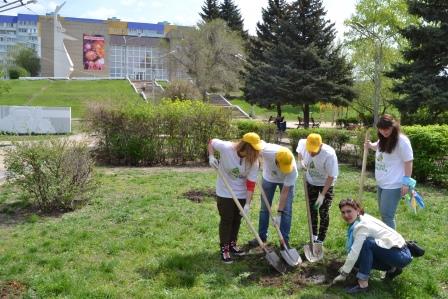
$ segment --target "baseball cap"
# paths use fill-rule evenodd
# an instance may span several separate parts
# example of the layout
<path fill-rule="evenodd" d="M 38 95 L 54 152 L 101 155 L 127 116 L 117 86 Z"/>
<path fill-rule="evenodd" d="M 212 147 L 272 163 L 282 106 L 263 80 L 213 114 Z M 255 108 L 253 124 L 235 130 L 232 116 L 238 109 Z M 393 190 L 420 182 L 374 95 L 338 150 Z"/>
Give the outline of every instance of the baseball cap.
<path fill-rule="evenodd" d="M 311 153 L 317 153 L 319 150 L 322 143 L 322 140 L 321 135 L 314 133 L 312 133 L 308 135 L 306 143 L 306 150 Z"/>
<path fill-rule="evenodd" d="M 276 160 L 279 168 L 282 173 L 290 173 L 293 169 L 293 156 L 292 152 L 288 149 L 284 147 L 281 147 L 276 154 Z"/>
<path fill-rule="evenodd" d="M 264 143 L 261 140 L 259 135 L 253 132 L 252 132 L 244 134 L 242 139 L 243 141 L 249 143 L 252 147 L 254 149 L 258 151 L 260 151 L 263 147 Z"/>

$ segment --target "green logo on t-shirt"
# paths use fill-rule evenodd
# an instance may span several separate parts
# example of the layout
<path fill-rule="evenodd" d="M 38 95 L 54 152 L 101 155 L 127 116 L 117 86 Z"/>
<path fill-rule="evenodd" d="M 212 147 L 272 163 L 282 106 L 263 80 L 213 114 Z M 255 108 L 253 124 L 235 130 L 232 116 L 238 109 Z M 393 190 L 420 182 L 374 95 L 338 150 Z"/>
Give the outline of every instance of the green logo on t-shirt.
<path fill-rule="evenodd" d="M 383 155 L 384 154 L 380 153 L 377 158 L 377 161 L 383 161 Z"/>
<path fill-rule="evenodd" d="M 240 173 L 239 168 L 236 167 L 232 169 L 230 173 L 234 178 L 238 178 L 240 175 Z"/>
<path fill-rule="evenodd" d="M 310 161 L 312 162 L 310 163 L 308 168 L 311 168 L 309 169 L 314 168 L 315 168 L 315 166 L 314 161 Z"/>

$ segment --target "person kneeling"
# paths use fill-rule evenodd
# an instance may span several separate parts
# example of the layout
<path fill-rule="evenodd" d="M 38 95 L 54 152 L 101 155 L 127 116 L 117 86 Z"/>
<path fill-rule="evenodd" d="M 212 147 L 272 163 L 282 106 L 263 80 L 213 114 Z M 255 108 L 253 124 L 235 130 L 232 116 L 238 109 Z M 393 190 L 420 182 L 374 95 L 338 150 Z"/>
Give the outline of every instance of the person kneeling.
<path fill-rule="evenodd" d="M 358 284 L 348 289 L 348 293 L 357 293 L 367 291 L 369 275 L 372 269 L 387 271 L 385 279 L 390 280 L 402 273 L 402 269 L 412 261 L 412 257 L 404 239 L 399 233 L 378 219 L 365 213 L 359 202 L 351 199 L 346 199 L 339 202 L 339 207 L 342 217 L 348 224 L 347 238 L 346 247 L 348 255 L 344 264 L 339 271 L 340 274 L 333 280 L 333 284 L 344 281 L 354 266 L 358 267 L 358 272 L 356 276 L 358 280 Z"/>

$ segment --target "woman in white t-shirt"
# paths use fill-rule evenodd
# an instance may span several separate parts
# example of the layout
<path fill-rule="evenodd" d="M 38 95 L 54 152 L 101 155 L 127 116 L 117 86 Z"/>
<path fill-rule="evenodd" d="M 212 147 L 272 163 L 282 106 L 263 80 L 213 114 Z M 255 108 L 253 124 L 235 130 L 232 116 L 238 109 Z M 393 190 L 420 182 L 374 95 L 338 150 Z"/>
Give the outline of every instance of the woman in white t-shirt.
<path fill-rule="evenodd" d="M 216 139 L 212 139 L 208 144 L 209 162 L 211 167 L 218 168 L 229 184 L 242 206 L 244 206 L 244 212 L 247 213 L 252 199 L 259 166 L 259 155 L 264 145 L 257 134 L 252 132 L 244 135 L 238 143 Z M 219 232 L 221 252 L 221 258 L 224 263 L 232 263 L 231 254 L 239 256 L 245 253 L 237 247 L 237 239 L 242 216 L 232 198 L 232 196 L 219 175 L 216 184 L 217 205 L 220 217 Z M 214 151 L 219 152 L 220 160 L 218 161 L 214 155 Z"/>
<path fill-rule="evenodd" d="M 376 151 L 375 162 L 375 176 L 377 183 L 377 196 L 380 213 L 383 221 L 392 228 L 396 228 L 395 216 L 396 210 L 401 197 L 408 193 L 413 164 L 413 153 L 410 141 L 405 135 L 400 133 L 400 123 L 388 114 L 381 116 L 377 124 L 378 134 L 378 140 L 375 144 L 369 140 L 365 143 L 365 147 Z"/>

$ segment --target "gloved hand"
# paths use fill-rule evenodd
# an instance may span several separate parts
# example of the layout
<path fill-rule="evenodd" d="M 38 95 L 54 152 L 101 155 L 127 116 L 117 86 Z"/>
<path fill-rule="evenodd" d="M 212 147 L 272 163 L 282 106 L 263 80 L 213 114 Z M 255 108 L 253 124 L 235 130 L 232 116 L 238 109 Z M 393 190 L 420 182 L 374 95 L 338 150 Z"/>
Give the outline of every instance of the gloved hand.
<path fill-rule="evenodd" d="M 322 206 L 325 196 L 325 195 L 320 192 L 319 193 L 318 197 L 314 205 L 314 209 L 318 209 Z"/>
<path fill-rule="evenodd" d="M 250 210 L 250 206 L 249 204 L 245 204 L 244 208 L 243 209 L 244 214 L 247 215 L 248 215 Z M 243 216 L 242 214 L 241 216 Z"/>
<path fill-rule="evenodd" d="M 215 155 L 209 155 L 209 165 L 214 168 L 217 169 L 219 165 L 219 161 L 213 156 Z"/>
<path fill-rule="evenodd" d="M 274 217 L 274 222 L 279 226 L 280 226 L 282 214 L 280 211 L 276 217 Z"/>
<path fill-rule="evenodd" d="M 340 274 L 334 278 L 332 282 L 334 284 L 338 283 L 343 282 L 345 281 L 347 277 L 345 275 L 341 274 Z"/>
<path fill-rule="evenodd" d="M 305 160 L 298 160 L 297 163 L 297 169 L 299 170 L 303 169 L 305 172 L 307 169 L 306 165 L 304 161 Z"/>

